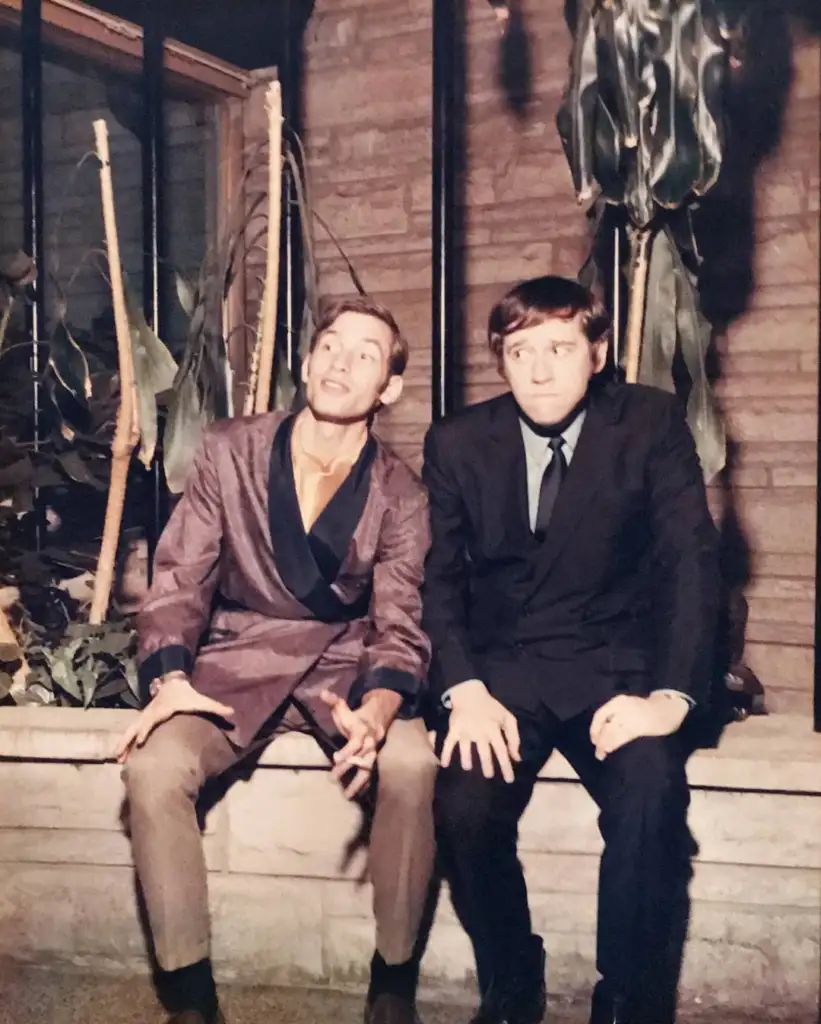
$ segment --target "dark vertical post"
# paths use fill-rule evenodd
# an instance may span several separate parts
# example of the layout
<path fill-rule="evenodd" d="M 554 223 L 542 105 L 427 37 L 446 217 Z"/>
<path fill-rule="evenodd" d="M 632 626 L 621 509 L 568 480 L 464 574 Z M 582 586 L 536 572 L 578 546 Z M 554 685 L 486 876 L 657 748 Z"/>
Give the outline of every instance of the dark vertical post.
<path fill-rule="evenodd" d="M 27 337 L 32 341 L 31 369 L 33 384 L 33 441 L 35 453 L 40 449 L 41 409 L 40 376 L 41 370 L 40 346 L 45 334 L 45 267 L 43 237 L 44 214 L 43 209 L 42 96 L 42 61 L 41 0 L 23 0 L 21 24 L 22 66 L 23 189 L 24 249 L 35 261 L 37 274 L 34 302 L 25 307 Z M 35 530 L 36 548 L 40 549 L 42 528 L 38 507 Z"/>
<path fill-rule="evenodd" d="M 465 156 L 464 139 L 465 79 L 464 0 L 433 3 L 432 253 L 432 414 L 434 421 L 448 414 L 454 408 L 454 350 L 459 338 L 459 304 L 461 297 L 463 249 L 461 235 L 463 168 Z"/>
<path fill-rule="evenodd" d="M 163 260 L 166 253 L 164 195 L 165 168 L 164 163 L 164 109 L 163 105 L 164 65 L 164 28 L 161 11 L 163 0 L 154 0 L 147 4 L 143 32 L 143 66 L 142 83 L 145 120 L 142 141 L 143 251 L 143 304 L 146 320 L 158 335 L 163 336 L 163 299 L 162 276 Z M 164 483 L 160 459 L 155 458 L 151 471 L 152 475 L 150 524 L 147 533 L 149 582 L 151 578 L 154 550 L 164 523 Z"/>

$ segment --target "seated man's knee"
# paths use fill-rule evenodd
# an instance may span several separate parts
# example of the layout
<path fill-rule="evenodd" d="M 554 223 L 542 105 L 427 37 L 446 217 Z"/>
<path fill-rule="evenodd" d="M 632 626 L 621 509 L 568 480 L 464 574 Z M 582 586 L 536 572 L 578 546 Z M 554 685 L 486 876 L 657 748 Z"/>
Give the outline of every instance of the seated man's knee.
<path fill-rule="evenodd" d="M 437 777 L 434 804 L 434 814 L 437 830 L 443 838 L 449 839 L 462 846 L 480 843 L 494 831 L 498 834 L 502 823 L 494 811 L 495 798 L 497 787 L 494 781 L 486 779 L 479 770 L 466 771 L 458 764 L 440 770 Z"/>
<path fill-rule="evenodd" d="M 397 721 L 389 729 L 387 739 L 378 756 L 379 787 L 382 793 L 411 803 L 428 802 L 432 801 L 438 762 L 423 726 L 419 722 Z"/>
<path fill-rule="evenodd" d="M 182 797 L 195 802 L 204 781 L 195 756 L 181 744 L 167 741 L 158 730 L 147 739 L 143 746 L 133 748 L 123 768 L 122 776 L 129 805 L 147 809 L 159 806 Z"/>
<path fill-rule="evenodd" d="M 650 810 L 654 808 L 673 812 L 686 810 L 689 800 L 684 754 L 675 736 L 639 738 L 617 750 L 606 759 L 606 804 L 621 806 L 628 804 L 633 806 L 640 805 Z"/>

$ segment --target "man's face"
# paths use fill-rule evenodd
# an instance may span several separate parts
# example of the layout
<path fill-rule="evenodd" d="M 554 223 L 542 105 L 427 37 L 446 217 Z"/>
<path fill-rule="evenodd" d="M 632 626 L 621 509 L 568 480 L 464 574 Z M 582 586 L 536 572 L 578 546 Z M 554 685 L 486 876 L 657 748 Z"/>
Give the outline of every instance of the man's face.
<path fill-rule="evenodd" d="M 354 422 L 367 419 L 379 403 L 387 405 L 397 401 L 402 389 L 402 378 L 389 372 L 392 343 L 392 333 L 388 325 L 372 315 L 345 310 L 317 340 L 313 351 L 303 365 L 302 375 L 308 404 L 316 418 L 341 423 Z"/>
<path fill-rule="evenodd" d="M 502 354 L 502 370 L 518 404 L 529 417 L 538 424 L 549 425 L 561 422 L 584 397 L 592 377 L 604 367 L 607 354 L 606 340 L 590 343 L 583 330 L 581 314 L 571 319 L 549 318 L 542 323 L 515 331 L 504 338 Z"/>

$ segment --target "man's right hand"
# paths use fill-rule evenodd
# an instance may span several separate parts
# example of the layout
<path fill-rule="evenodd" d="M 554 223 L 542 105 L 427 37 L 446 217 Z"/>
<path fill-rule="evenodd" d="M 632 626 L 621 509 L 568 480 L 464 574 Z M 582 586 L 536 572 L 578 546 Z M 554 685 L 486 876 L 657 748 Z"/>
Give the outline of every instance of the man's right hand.
<path fill-rule="evenodd" d="M 156 695 L 124 733 L 118 743 L 115 752 L 116 761 L 123 764 L 133 746 L 142 746 L 155 728 L 163 722 L 178 714 L 202 714 L 213 715 L 223 718 L 230 718 L 234 713 L 232 708 L 201 694 L 195 690 L 186 676 L 181 673 L 175 673 L 167 678 L 160 686 Z"/>
<path fill-rule="evenodd" d="M 476 747 L 483 774 L 488 779 L 495 775 L 494 755 L 499 764 L 502 776 L 506 782 L 514 782 L 513 762 L 521 761 L 518 726 L 514 715 L 490 694 L 484 684 L 476 679 L 454 686 L 450 692 L 451 709 L 448 733 L 443 746 L 440 762 L 443 767 L 449 767 L 454 749 L 459 748 L 462 768 L 467 771 L 472 770 L 472 746 Z"/>

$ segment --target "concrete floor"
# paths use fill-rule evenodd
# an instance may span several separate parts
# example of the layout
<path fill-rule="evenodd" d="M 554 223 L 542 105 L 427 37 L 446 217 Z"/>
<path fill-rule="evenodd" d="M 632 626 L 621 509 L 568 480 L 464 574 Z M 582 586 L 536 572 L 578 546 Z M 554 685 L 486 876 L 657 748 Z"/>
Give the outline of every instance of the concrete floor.
<path fill-rule="evenodd" d="M 161 1024 L 164 1016 L 147 978 L 124 979 L 38 969 L 0 962 L 0 1024 Z M 362 997 L 334 991 L 275 988 L 248 988 L 229 986 L 221 988 L 221 1000 L 229 1024 L 362 1024 Z M 757 1014 L 748 1016 L 716 1011 L 681 1015 L 681 1024 L 761 1024 L 777 1020 L 782 1024 L 819 1024 L 817 1017 L 793 1018 L 774 1018 Z M 472 1011 L 466 1006 L 421 1005 L 424 1024 L 468 1024 Z M 545 1024 L 587 1024 L 587 1007 L 552 1003 Z"/>

